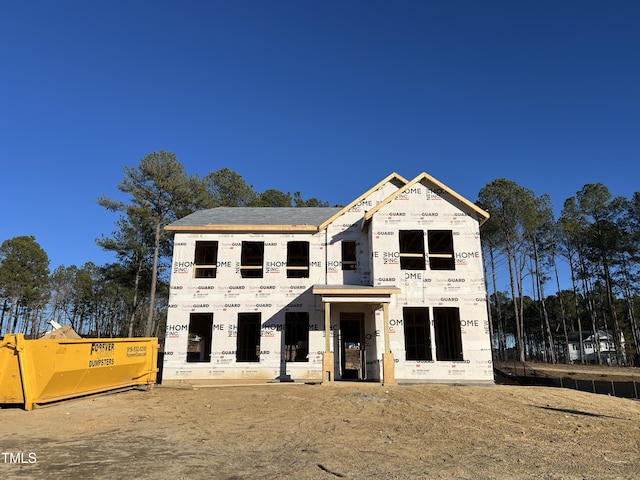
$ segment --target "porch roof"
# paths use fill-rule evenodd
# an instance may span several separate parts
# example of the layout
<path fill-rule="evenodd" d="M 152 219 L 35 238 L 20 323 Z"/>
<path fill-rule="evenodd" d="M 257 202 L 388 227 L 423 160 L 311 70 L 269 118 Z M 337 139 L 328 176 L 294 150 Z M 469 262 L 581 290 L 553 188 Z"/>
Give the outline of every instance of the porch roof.
<path fill-rule="evenodd" d="M 341 284 L 328 285 L 326 284 L 317 284 L 312 287 L 312 293 L 316 295 L 321 295 L 322 302 L 329 303 L 390 303 L 392 295 L 401 294 L 401 288 L 390 286 L 347 285 Z"/>

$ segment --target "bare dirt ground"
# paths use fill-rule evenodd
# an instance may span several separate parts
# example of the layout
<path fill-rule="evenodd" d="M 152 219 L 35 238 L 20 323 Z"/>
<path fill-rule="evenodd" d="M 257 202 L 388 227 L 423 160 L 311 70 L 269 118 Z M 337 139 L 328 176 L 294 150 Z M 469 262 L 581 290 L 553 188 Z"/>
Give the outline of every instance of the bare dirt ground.
<path fill-rule="evenodd" d="M 534 373 L 538 375 L 546 375 L 554 377 L 560 377 L 571 378 L 581 380 L 595 380 L 621 382 L 629 382 L 631 381 L 640 382 L 640 368 L 609 366 L 588 365 L 574 364 L 575 365 L 527 362 L 525 368 L 520 362 L 510 362 L 496 362 L 495 366 L 505 371 L 510 372 L 516 375 L 531 375 Z"/>
<path fill-rule="evenodd" d="M 148 391 L 137 390 L 81 399 L 31 411 L 16 408 L 0 409 L 0 478 L 65 479 L 69 478 L 272 479 L 454 479 L 631 479 L 640 477 L 640 402 L 565 389 L 498 385 L 483 387 L 434 385 L 390 386 L 367 383 L 338 383 L 331 385 L 280 384 L 200 388 L 160 386 Z"/>

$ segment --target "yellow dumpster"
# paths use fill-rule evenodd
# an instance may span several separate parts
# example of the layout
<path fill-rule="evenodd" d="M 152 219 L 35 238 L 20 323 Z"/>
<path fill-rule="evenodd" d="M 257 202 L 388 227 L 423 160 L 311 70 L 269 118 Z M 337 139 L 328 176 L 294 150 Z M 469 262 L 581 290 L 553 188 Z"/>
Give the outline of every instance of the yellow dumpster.
<path fill-rule="evenodd" d="M 0 341 L 0 404 L 22 404 L 26 410 L 45 404 L 75 397 L 118 389 L 143 385 L 153 385 L 156 380 L 157 368 L 158 342 L 157 338 L 93 338 L 73 339 L 67 338 L 27 340 L 20 334 L 9 334 Z"/>

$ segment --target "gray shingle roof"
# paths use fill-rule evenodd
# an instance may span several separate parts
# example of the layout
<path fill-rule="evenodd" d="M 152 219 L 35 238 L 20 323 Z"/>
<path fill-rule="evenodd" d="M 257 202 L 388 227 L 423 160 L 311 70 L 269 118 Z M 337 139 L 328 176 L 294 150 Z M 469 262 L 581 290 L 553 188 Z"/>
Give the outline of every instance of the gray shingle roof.
<path fill-rule="evenodd" d="M 197 211 L 172 223 L 167 227 L 197 227 L 211 225 L 308 225 L 318 226 L 342 209 L 341 207 L 220 207 L 216 208 Z"/>

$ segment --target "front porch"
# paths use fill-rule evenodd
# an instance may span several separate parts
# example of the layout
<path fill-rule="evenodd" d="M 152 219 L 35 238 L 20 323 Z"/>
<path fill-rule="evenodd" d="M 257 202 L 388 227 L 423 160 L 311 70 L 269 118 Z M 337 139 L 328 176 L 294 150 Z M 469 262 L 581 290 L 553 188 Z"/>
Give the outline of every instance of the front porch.
<path fill-rule="evenodd" d="M 379 287 L 355 285 L 313 285 L 312 294 L 320 296 L 324 312 L 325 346 L 323 356 L 323 383 L 332 383 L 337 379 L 376 380 L 375 369 L 371 378 L 367 378 L 371 372 L 368 368 L 367 357 L 376 359 L 377 365 L 379 341 L 375 327 L 375 314 L 370 313 L 382 309 L 382 331 L 381 340 L 382 360 L 378 380 L 385 384 L 395 384 L 395 360 L 390 348 L 389 329 L 389 304 L 392 300 L 392 296 L 401 293 L 401 289 L 396 287 Z M 374 336 L 366 333 L 368 326 L 370 330 L 373 325 Z"/>

